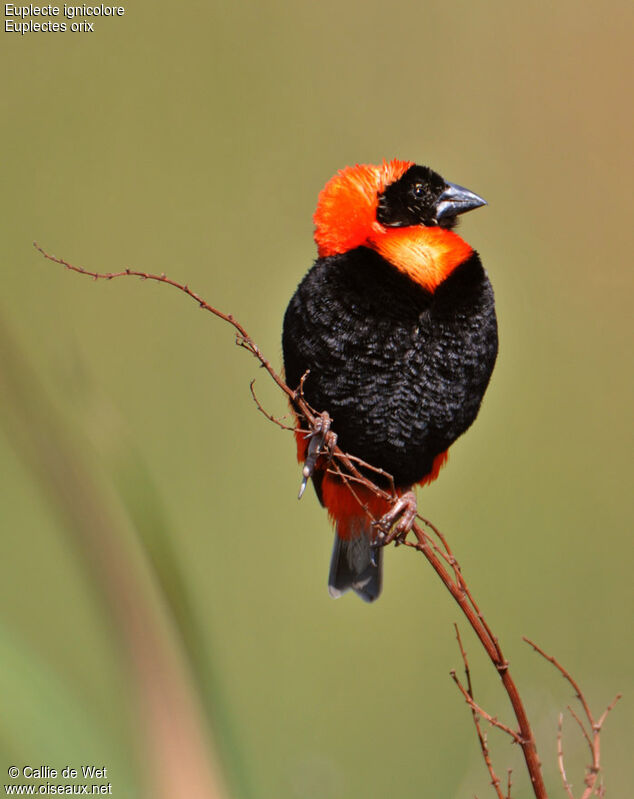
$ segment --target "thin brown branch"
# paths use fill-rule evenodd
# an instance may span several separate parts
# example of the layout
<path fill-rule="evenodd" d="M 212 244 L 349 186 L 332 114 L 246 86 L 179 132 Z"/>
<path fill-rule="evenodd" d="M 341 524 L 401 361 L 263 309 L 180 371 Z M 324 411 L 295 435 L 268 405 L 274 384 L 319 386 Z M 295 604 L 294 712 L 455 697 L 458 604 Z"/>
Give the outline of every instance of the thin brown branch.
<path fill-rule="evenodd" d="M 418 513 L 416 517 L 427 528 L 434 534 L 440 543 L 440 545 L 436 544 L 432 536 L 428 535 L 423 528 L 419 528 L 435 551 L 447 564 L 451 566 L 454 573 L 456 583 L 463 591 L 465 587 L 461 572 L 461 568 L 448 543 L 442 532 L 430 521 Z M 418 548 L 418 540 L 413 544 L 414 548 Z"/>
<path fill-rule="evenodd" d="M 182 284 L 169 278 L 163 273 L 159 275 L 127 268 L 118 272 L 98 272 L 74 265 L 45 251 L 38 243 L 34 241 L 34 246 L 45 258 L 62 266 L 71 271 L 91 277 L 95 280 L 111 280 L 121 277 L 136 277 L 172 286 L 184 293 L 197 303 L 199 307 L 218 317 L 232 326 L 237 332 L 236 343 L 249 351 L 253 356 L 257 358 L 282 391 L 291 399 L 295 399 L 295 392 L 287 386 L 258 348 L 243 326 L 230 314 L 226 314 L 208 303 L 197 293 L 186 284 Z"/>
<path fill-rule="evenodd" d="M 596 723 L 594 729 L 599 732 L 608 715 L 614 708 L 618 702 L 622 698 L 622 694 L 617 694 L 610 704 L 609 704 L 604 712 Z"/>
<path fill-rule="evenodd" d="M 522 638 L 527 643 L 544 658 L 557 668 L 564 678 L 567 680 L 574 690 L 577 698 L 581 704 L 588 720 L 592 727 L 593 721 L 591 712 L 587 702 L 578 684 L 570 674 L 557 660 L 554 656 L 549 655 L 540 647 L 527 637 Z"/>
<path fill-rule="evenodd" d="M 584 724 L 572 707 L 569 705 L 566 707 L 570 714 L 577 724 L 582 734 L 588 745 L 591 758 L 594 754 L 593 744 L 588 732 Z"/>
<path fill-rule="evenodd" d="M 368 463 L 357 457 L 350 454 L 346 454 L 347 459 L 351 462 L 362 468 L 370 471 L 386 481 L 390 487 L 388 492 L 386 492 L 392 501 L 397 498 L 397 494 L 392 475 L 380 468 Z M 372 484 L 374 489 L 376 487 Z"/>
<path fill-rule="evenodd" d="M 460 681 L 454 669 L 450 674 L 470 708 L 488 722 L 494 727 L 499 729 L 512 738 L 514 742 L 522 745 L 524 742 L 519 733 L 499 720 L 496 716 L 493 716 L 488 713 L 474 701 Z"/>
<path fill-rule="evenodd" d="M 467 690 L 470 696 L 473 698 L 473 691 L 469 665 L 466 651 L 463 645 L 458 626 L 455 622 L 454 627 L 458 644 L 463 662 L 464 665 L 465 675 L 467 682 Z"/>
<path fill-rule="evenodd" d="M 354 483 L 365 486 L 368 481 L 364 478 L 360 478 L 350 474 L 346 474 L 336 463 L 331 466 L 326 468 L 325 472 L 339 478 L 348 483 Z M 367 507 L 358 496 L 355 496 L 362 509 Z M 373 515 L 368 510 L 368 516 L 373 522 L 377 521 Z"/>
<path fill-rule="evenodd" d="M 255 379 L 252 379 L 249 386 L 252 397 L 259 411 L 269 420 L 284 430 L 295 432 L 296 430 L 296 426 L 290 426 L 285 424 L 279 419 L 268 412 L 266 410 L 259 401 L 254 389 Z"/>
<path fill-rule="evenodd" d="M 445 561 L 453 569 L 455 575 L 456 569 L 459 573 L 459 566 L 455 558 L 442 549 L 425 530 L 421 529 L 421 532 L 429 546 L 433 549 L 435 553 Z M 420 545 L 418 540 L 413 541 L 409 540 L 404 540 L 402 543 L 406 546 L 420 551 Z M 456 577 L 456 584 L 462 589 L 462 578 Z"/>
<path fill-rule="evenodd" d="M 365 484 L 365 479 L 356 477 L 357 476 L 347 474 L 336 464 L 334 471 L 335 474 L 340 477 L 350 492 L 369 519 L 375 522 L 375 518 L 370 511 L 367 505 L 361 498 L 355 490 L 352 482 Z"/>
<path fill-rule="evenodd" d="M 491 779 L 491 783 L 496 793 L 498 799 L 505 799 L 500 786 L 500 779 L 494 769 L 491 758 L 486 735 L 483 732 L 480 723 L 480 716 L 476 710 L 472 708 L 472 715 L 483 758 Z M 467 694 L 474 700 L 470 669 L 468 661 L 467 654 L 462 642 L 459 630 L 458 625 L 454 624 L 458 644 L 463 661 L 467 686 Z M 509 788 L 509 794 L 506 799 L 510 799 L 510 785 Z"/>
<path fill-rule="evenodd" d="M 536 799 L 546 799 L 547 795 L 541 772 L 541 767 L 532 730 L 522 701 L 496 637 L 491 632 L 489 627 L 484 621 L 478 606 L 471 602 L 461 585 L 456 584 L 426 541 L 424 533 L 418 525 L 414 524 L 412 529 L 418 541 L 418 548 L 430 563 L 457 603 L 468 620 L 499 674 L 512 706 L 518 723 L 520 743 Z"/>
<path fill-rule="evenodd" d="M 572 787 L 568 781 L 565 769 L 563 747 L 563 714 L 560 712 L 559 717 L 557 739 L 557 747 L 558 765 L 563 785 L 569 799 L 575 799 L 572 791 Z"/>
<path fill-rule="evenodd" d="M 602 727 L 608 715 L 622 696 L 618 694 L 611 702 L 598 720 L 595 720 L 585 696 L 578 683 L 554 656 L 549 655 L 540 647 L 525 636 L 523 640 L 527 643 L 539 654 L 556 668 L 573 689 L 577 698 L 583 709 L 590 729 L 588 733 L 585 725 L 569 705 L 568 709 L 580 728 L 590 750 L 591 758 L 591 764 L 586 767 L 586 773 L 584 781 L 586 787 L 580 799 L 589 799 L 594 795 L 600 796 L 605 792 L 601 782 L 597 786 L 601 769 L 600 758 L 600 735 Z M 561 741 L 558 737 L 558 755 L 560 766 L 560 774 L 565 775 L 563 769 L 563 754 Z"/>

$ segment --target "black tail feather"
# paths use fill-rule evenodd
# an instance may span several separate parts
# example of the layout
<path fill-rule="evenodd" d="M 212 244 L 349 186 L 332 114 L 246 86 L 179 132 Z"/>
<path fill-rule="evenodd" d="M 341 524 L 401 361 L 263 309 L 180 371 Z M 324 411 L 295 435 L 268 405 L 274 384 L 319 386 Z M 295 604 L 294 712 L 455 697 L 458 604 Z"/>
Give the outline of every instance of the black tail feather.
<path fill-rule="evenodd" d="M 335 537 L 332 554 L 329 578 L 329 593 L 333 598 L 337 598 L 347 591 L 351 589 L 366 602 L 372 602 L 377 599 L 380 594 L 382 586 L 382 568 L 383 552 L 382 548 L 372 546 L 374 531 L 368 519 L 367 525 L 363 526 L 358 535 L 344 540 L 335 531 Z"/>

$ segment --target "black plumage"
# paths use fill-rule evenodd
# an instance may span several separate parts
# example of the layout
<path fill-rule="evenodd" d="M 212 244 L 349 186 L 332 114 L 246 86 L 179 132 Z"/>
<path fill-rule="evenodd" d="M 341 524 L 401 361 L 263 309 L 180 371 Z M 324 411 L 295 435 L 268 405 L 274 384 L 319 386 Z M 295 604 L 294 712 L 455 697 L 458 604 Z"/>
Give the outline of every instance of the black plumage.
<path fill-rule="evenodd" d="M 481 197 L 461 186 L 448 182 L 430 168 L 395 159 L 377 166 L 359 165 L 341 170 L 322 189 L 315 214 L 315 240 L 320 256 L 301 282 L 286 311 L 283 330 L 283 347 L 287 384 L 296 388 L 307 371 L 303 386 L 305 398 L 317 412 L 328 411 L 341 449 L 391 474 L 401 495 L 400 509 L 378 496 L 366 486 L 357 486 L 353 495 L 344 481 L 329 472 L 325 461 L 305 460 L 304 475 L 310 475 L 320 501 L 326 506 L 336 528 L 329 578 L 329 593 L 336 598 L 351 589 L 367 602 L 374 602 L 382 590 L 382 549 L 377 549 L 377 519 L 389 527 L 402 511 L 396 530 L 406 534 L 415 499 L 410 489 L 425 478 L 434 479 L 444 458 L 440 457 L 475 420 L 497 356 L 497 327 L 492 289 L 477 253 L 452 230 L 459 215 L 486 204 Z M 306 460 L 306 439 L 297 432 L 299 459 Z M 365 471 L 376 482 L 376 472 Z"/>
<path fill-rule="evenodd" d="M 448 448 L 475 420 L 497 356 L 497 328 L 492 288 L 476 252 L 453 271 L 431 294 L 369 247 L 359 247 L 346 253 L 318 259 L 303 279 L 290 302 L 284 318 L 283 349 L 287 383 L 296 388 L 304 372 L 311 371 L 303 386 L 306 399 L 318 411 L 329 411 L 341 449 L 391 473 L 398 486 L 409 487 L 424 478 L 431 471 L 434 458 Z"/>

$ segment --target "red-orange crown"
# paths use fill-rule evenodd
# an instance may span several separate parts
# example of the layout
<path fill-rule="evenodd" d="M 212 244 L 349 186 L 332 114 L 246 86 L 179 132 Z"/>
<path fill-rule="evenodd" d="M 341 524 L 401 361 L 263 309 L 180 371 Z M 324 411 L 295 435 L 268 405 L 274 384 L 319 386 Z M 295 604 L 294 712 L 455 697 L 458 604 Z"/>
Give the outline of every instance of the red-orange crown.
<path fill-rule="evenodd" d="M 388 185 L 399 179 L 414 163 L 393 159 L 379 165 L 358 165 L 340 170 L 326 185 L 319 195 L 317 207 L 314 215 L 315 231 L 315 238 L 320 258 L 344 252 L 362 245 L 382 228 L 376 220 L 376 214 L 378 197 Z"/>

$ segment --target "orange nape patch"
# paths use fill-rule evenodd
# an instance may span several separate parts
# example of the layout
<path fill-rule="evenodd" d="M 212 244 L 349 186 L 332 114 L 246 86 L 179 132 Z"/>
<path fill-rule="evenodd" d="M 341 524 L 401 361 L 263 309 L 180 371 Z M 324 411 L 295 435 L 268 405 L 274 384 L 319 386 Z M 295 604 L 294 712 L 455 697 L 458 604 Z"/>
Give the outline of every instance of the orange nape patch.
<path fill-rule="evenodd" d="M 378 165 L 358 165 L 340 170 L 325 186 L 319 195 L 317 207 L 314 215 L 315 231 L 315 240 L 320 258 L 346 252 L 365 244 L 378 225 L 376 215 L 379 194 L 389 185 L 400 178 L 415 162 L 394 159 Z"/>
<path fill-rule="evenodd" d="M 374 232 L 368 244 L 394 266 L 428 291 L 433 293 L 438 286 L 461 264 L 469 258 L 474 251 L 462 238 L 452 231 L 439 227 L 429 227 L 417 226 L 398 228 L 387 228 L 379 225 L 380 231 Z"/>

